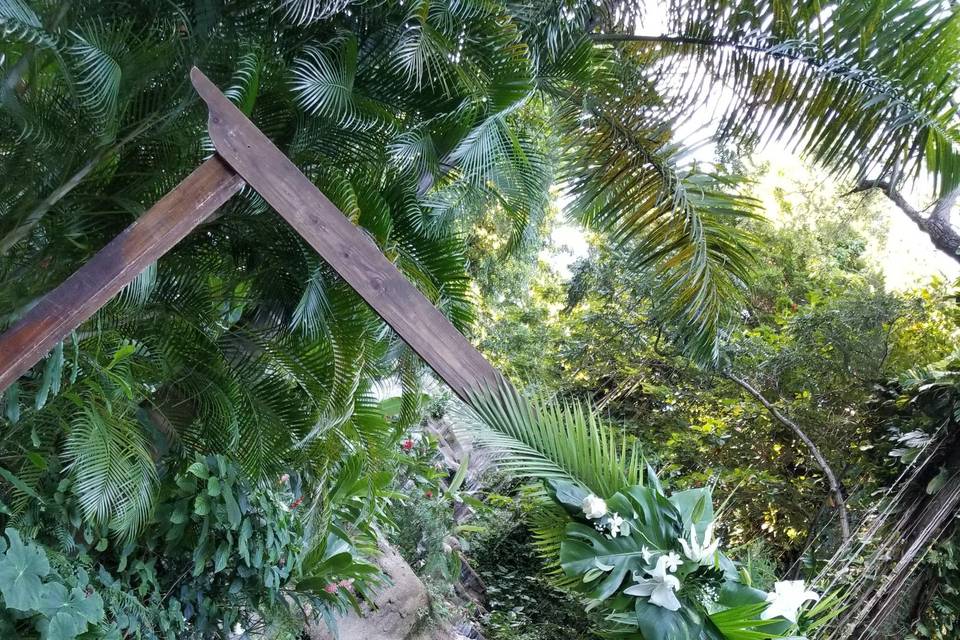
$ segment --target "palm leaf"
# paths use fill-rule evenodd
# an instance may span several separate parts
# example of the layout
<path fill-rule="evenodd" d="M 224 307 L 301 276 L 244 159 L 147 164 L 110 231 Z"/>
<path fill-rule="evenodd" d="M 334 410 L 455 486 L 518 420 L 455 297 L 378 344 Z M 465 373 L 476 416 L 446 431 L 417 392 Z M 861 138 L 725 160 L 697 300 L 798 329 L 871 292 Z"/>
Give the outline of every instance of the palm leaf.
<path fill-rule="evenodd" d="M 802 152 L 841 175 L 888 178 L 895 184 L 928 170 L 943 192 L 952 191 L 960 182 L 959 130 L 956 104 L 951 98 L 957 86 L 953 64 L 960 52 L 960 11 L 935 0 L 871 0 L 867 2 L 801 2 L 789 13 L 777 2 L 711 0 L 702 2 L 676 2 L 671 5 L 669 32 L 661 36 L 628 37 L 634 47 L 663 61 L 653 74 L 671 85 L 668 98 L 677 111 L 686 113 L 716 99 L 716 82 L 729 86 L 729 99 L 721 108 L 720 137 L 751 143 L 783 138 L 797 145 Z"/>
<path fill-rule="evenodd" d="M 503 384 L 496 388 L 475 390 L 470 397 L 472 412 L 464 414 L 462 423 L 455 428 L 481 446 L 496 452 L 497 464 L 506 471 L 517 476 L 541 480 L 561 479 L 570 481 L 601 496 L 610 495 L 624 487 L 642 483 L 644 463 L 636 442 L 629 444 L 626 437 L 616 435 L 607 426 L 602 424 L 593 412 L 576 402 L 550 402 L 528 401 L 510 386 Z"/>
<path fill-rule="evenodd" d="M 96 523 L 108 523 L 117 534 L 127 537 L 136 536 L 151 514 L 157 478 L 155 465 L 149 453 L 141 427 L 127 416 L 116 414 L 108 409 L 87 405 L 76 416 L 63 451 L 76 478 L 76 490 L 82 510 L 88 519 Z"/>

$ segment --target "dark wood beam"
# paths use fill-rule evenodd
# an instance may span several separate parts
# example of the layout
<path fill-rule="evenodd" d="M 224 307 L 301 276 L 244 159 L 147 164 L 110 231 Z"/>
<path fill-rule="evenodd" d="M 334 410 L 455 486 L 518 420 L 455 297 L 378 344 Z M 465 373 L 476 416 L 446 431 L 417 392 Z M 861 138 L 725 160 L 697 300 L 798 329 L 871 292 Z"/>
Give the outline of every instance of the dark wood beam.
<path fill-rule="evenodd" d="M 498 384 L 502 377 L 477 350 L 383 254 L 366 232 L 356 226 L 261 132 L 195 67 L 190 73 L 194 86 L 209 108 L 208 130 L 218 154 L 289 223 L 374 310 L 462 399 L 467 400 L 471 389 Z"/>
<path fill-rule="evenodd" d="M 45 296 L 17 322 L 0 337 L 0 393 L 7 388 L 83 322 L 90 317 L 149 265 L 163 255 L 220 207 L 243 186 L 243 180 L 230 166 L 215 155 L 205 162 L 59 286 Z"/>

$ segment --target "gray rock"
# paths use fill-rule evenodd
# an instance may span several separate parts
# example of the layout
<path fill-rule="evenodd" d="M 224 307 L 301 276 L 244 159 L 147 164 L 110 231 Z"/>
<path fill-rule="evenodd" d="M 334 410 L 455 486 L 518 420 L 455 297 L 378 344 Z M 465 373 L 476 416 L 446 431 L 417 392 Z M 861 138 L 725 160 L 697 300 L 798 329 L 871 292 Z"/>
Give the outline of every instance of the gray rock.
<path fill-rule="evenodd" d="M 380 591 L 374 602 L 374 606 L 365 608 L 363 617 L 352 613 L 338 620 L 339 640 L 407 640 L 421 624 L 428 611 L 429 597 L 423 583 L 394 549 L 384 542 L 381 546 L 382 556 L 376 561 L 393 583 Z M 313 626 L 307 631 L 311 640 L 334 640 L 334 637 L 322 622 Z"/>

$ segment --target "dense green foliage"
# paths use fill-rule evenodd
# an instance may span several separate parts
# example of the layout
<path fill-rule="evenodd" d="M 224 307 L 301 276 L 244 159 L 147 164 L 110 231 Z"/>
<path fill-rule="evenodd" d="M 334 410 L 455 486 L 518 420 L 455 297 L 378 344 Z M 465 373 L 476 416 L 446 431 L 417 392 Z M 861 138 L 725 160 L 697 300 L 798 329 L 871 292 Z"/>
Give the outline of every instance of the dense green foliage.
<path fill-rule="evenodd" d="M 781 137 L 836 176 L 876 177 L 900 185 L 920 175 L 946 193 L 959 183 L 954 70 L 960 9 L 937 0 L 846 2 L 671 1 L 661 35 L 635 36 L 645 5 L 635 1 L 379 0 L 102 1 L 0 0 L 0 173 L 0 326 L 7 328 L 209 155 L 205 113 L 186 80 L 191 65 L 200 67 L 455 325 L 468 333 L 479 323 L 486 350 L 511 377 L 598 404 L 679 491 L 713 481 L 732 514 L 730 538 L 746 543 L 765 538 L 783 562 L 801 557 L 829 488 L 808 450 L 716 371 L 745 375 L 809 431 L 841 478 L 862 478 L 865 486 L 846 490 L 851 501 L 891 476 L 879 430 L 862 409 L 875 381 L 945 356 L 956 329 L 937 284 L 918 296 L 888 295 L 862 255 L 863 239 L 840 218 L 816 221 L 813 204 L 775 231 L 757 221 L 760 208 L 740 172 L 700 160 L 678 135 L 699 107 L 718 106 L 719 120 L 703 132 L 739 150 Z M 422 363 L 257 195 L 247 189 L 136 280 L 3 394 L 0 410 L 0 502 L 6 572 L 31 577 L 32 597 L 15 582 L 4 592 L 2 624 L 27 637 L 224 637 L 234 624 L 277 637 L 296 637 L 310 611 L 331 621 L 378 582 L 371 560 L 377 538 L 392 529 L 400 489 L 416 472 L 400 444 L 422 413 Z M 567 290 L 550 275 L 505 262 L 534 257 L 559 190 L 573 219 L 598 232 L 595 255 Z M 596 448 L 561 449 L 541 471 L 562 475 L 575 467 L 590 487 L 604 493 L 639 484 L 639 454 L 622 452 L 587 417 L 579 433 L 598 436 Z M 559 415 L 511 434 L 514 454 L 558 434 Z M 391 378 L 400 382 L 400 399 L 379 403 L 378 383 Z M 477 314 L 471 277 L 486 297 Z M 588 468 L 599 460 L 624 462 L 620 468 Z"/>
<path fill-rule="evenodd" d="M 529 286 L 520 285 L 482 310 L 489 324 L 482 345 L 516 377 L 533 381 L 539 390 L 592 401 L 626 433 L 636 438 L 646 456 L 658 463 L 663 481 L 679 488 L 713 485 L 723 505 L 722 532 L 749 567 L 755 555 L 762 567 L 771 556 L 779 572 L 809 577 L 852 564 L 862 603 L 851 606 L 867 621 L 877 620 L 865 612 L 892 608 L 887 623 L 874 629 L 895 637 L 915 621 L 914 629 L 948 638 L 953 584 L 950 542 L 929 556 L 929 568 L 909 571 L 906 582 L 876 601 L 872 590 L 891 549 L 908 549 L 911 535 L 909 510 L 923 504 L 929 482 L 945 483 L 954 468 L 939 455 L 906 481 L 899 460 L 914 462 L 920 451 L 907 448 L 932 442 L 916 433 L 933 433 L 955 406 L 946 394 L 952 383 L 952 360 L 930 365 L 930 373 L 908 371 L 918 362 L 934 363 L 953 352 L 958 326 L 953 288 L 940 281 L 906 292 L 887 291 L 874 255 L 885 239 L 882 210 L 873 202 L 825 197 L 779 177 L 771 223 L 756 224 L 751 231 L 763 241 L 758 272 L 739 325 L 731 326 L 720 370 L 695 368 L 673 348 L 651 305 L 649 276 L 633 272 L 623 253 L 596 237 L 589 257 L 575 266 L 573 279 L 565 285 L 546 262 L 514 267 Z M 843 551 L 833 498 L 822 471 L 803 442 L 751 395 L 722 375 L 726 370 L 750 380 L 779 412 L 798 422 L 839 474 L 853 521 L 885 532 L 882 543 Z M 838 583 L 828 582 L 838 588 L 854 579 L 843 571 Z M 897 500 L 877 499 L 885 491 L 897 494 Z M 950 536 L 949 522 L 935 537 Z M 922 540 L 921 553 L 933 542 Z"/>

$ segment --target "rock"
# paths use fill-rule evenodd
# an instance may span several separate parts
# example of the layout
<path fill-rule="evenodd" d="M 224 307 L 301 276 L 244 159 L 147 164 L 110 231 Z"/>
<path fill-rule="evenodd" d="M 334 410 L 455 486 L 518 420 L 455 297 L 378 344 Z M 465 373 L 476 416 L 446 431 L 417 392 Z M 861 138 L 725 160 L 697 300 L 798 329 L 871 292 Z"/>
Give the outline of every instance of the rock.
<path fill-rule="evenodd" d="M 390 578 L 392 585 L 383 588 L 375 598 L 374 607 L 366 608 L 362 617 L 352 613 L 338 620 L 339 640 L 407 640 L 423 621 L 428 612 L 429 597 L 422 582 L 397 552 L 385 542 L 380 543 L 382 554 L 376 562 Z M 321 621 L 311 626 L 308 631 L 310 640 L 334 640 L 334 636 Z"/>

